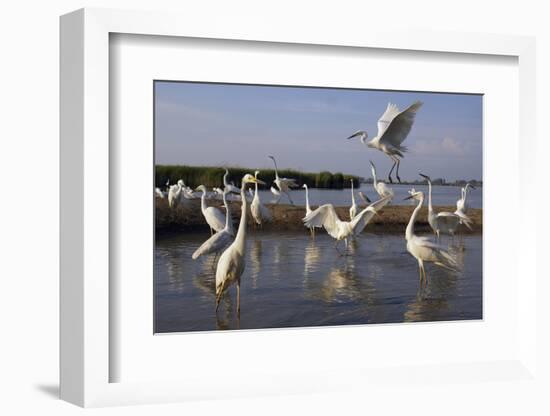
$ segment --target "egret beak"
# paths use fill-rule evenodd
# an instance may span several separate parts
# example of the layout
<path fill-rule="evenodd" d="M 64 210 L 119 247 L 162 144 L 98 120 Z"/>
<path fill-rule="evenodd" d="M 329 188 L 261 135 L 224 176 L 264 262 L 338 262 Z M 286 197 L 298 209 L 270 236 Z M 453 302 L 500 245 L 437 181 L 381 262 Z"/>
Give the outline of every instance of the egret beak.
<path fill-rule="evenodd" d="M 413 198 L 413 195 L 411 195 L 407 197 L 402 200 L 408 200 Z"/>
<path fill-rule="evenodd" d="M 253 178 L 252 181 L 252 183 L 257 183 L 262 185 L 266 185 L 267 184 L 263 181 L 259 179 L 255 178 Z"/>
<path fill-rule="evenodd" d="M 427 180 L 430 181 L 431 181 L 430 177 L 421 173 L 418 174 Z"/>
<path fill-rule="evenodd" d="M 478 189 L 476 187 L 470 184 L 470 188 L 474 189 Z"/>

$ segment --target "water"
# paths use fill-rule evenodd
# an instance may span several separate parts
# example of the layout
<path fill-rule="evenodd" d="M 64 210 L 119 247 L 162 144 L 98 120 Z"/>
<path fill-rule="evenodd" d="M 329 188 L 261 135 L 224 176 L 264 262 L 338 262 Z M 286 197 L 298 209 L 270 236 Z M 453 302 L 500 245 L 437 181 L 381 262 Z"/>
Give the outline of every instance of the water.
<path fill-rule="evenodd" d="M 250 230 L 248 234 L 246 268 L 241 280 L 241 315 L 239 320 L 236 315 L 236 288 L 232 285 L 222 299 L 217 317 L 215 313 L 215 272 L 212 255 L 193 261 L 190 254 L 210 235 L 205 233 L 186 234 L 157 240 L 155 255 L 155 312 L 156 332 L 175 332 L 223 329 L 244 329 L 403 322 L 478 319 L 482 318 L 482 241 L 479 235 L 456 237 L 451 246 L 463 268 L 463 272 L 456 274 L 432 265 L 427 266 L 429 282 L 427 289 L 419 289 L 417 261 L 407 252 L 403 235 L 363 233 L 350 247 L 350 256 L 340 257 L 334 248 L 334 240 L 321 230 L 313 241 L 306 232 L 257 232 Z M 447 245 L 450 241 L 446 238 L 441 241 Z"/>
<path fill-rule="evenodd" d="M 321 205 L 327 203 L 331 203 L 336 206 L 347 206 L 351 205 L 351 189 L 340 190 L 311 188 L 309 192 L 310 205 Z M 456 206 L 456 201 L 461 197 L 461 187 L 455 186 L 433 186 L 432 193 L 433 205 L 438 206 Z M 395 197 L 391 204 L 396 205 L 416 205 L 416 202 L 403 199 L 409 196 L 408 191 L 413 188 L 424 191 L 427 198 L 428 187 L 425 185 L 411 186 L 413 185 L 390 185 L 395 193 Z M 468 207 L 475 208 L 482 208 L 482 189 L 478 188 L 469 192 L 467 199 Z M 373 201 L 379 198 L 375 192 L 372 184 L 362 184 L 360 188 L 356 188 L 356 203 L 362 204 L 362 200 L 358 196 L 357 192 L 361 191 L 365 194 Z M 305 205 L 305 190 L 299 188 L 291 191 L 291 197 L 295 204 L 300 205 Z M 268 189 L 259 191 L 262 202 L 267 203 L 272 203 L 276 202 L 276 198 Z M 281 198 L 281 203 L 288 203 L 288 199 L 283 195 Z"/>

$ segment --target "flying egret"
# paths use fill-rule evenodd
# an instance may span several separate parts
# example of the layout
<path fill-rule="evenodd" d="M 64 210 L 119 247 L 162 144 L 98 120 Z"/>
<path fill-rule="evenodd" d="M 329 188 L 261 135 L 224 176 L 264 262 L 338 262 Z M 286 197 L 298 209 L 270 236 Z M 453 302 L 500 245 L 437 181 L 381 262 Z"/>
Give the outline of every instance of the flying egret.
<path fill-rule="evenodd" d="M 428 181 L 428 221 L 432 229 L 439 239 L 441 233 L 454 236 L 460 222 L 460 217 L 454 213 L 442 211 L 436 214 L 433 209 L 432 202 L 432 185 L 430 177 L 423 174 L 419 174 Z"/>
<path fill-rule="evenodd" d="M 433 242 L 427 237 L 418 236 L 414 234 L 414 225 L 417 217 L 422 207 L 424 200 L 424 193 L 421 191 L 414 191 L 404 200 L 413 199 L 419 201 L 411 216 L 405 232 L 405 236 L 407 243 L 407 250 L 411 255 L 417 259 L 418 263 L 420 284 L 427 285 L 427 275 L 424 266 L 424 262 L 432 262 L 437 265 L 452 271 L 458 271 L 458 266 L 456 260 L 443 248 Z"/>
<path fill-rule="evenodd" d="M 253 196 L 252 202 L 250 207 L 252 216 L 256 224 L 260 225 L 264 222 L 268 222 L 272 220 L 272 215 L 268 208 L 261 203 L 260 198 L 258 192 L 258 184 L 256 181 L 255 186 L 255 190 Z M 257 177 L 260 172 L 256 169 L 254 176 L 257 180 Z"/>
<path fill-rule="evenodd" d="M 193 261 L 203 255 L 214 253 L 217 255 L 220 253 L 232 243 L 234 232 L 230 209 L 230 205 L 228 203 L 226 198 L 227 190 L 222 193 L 223 200 L 226 211 L 225 225 L 224 229 L 214 234 L 199 247 L 192 255 Z"/>
<path fill-rule="evenodd" d="M 303 184 L 303 186 L 302 186 L 305 190 L 305 200 L 306 216 L 310 214 L 312 211 L 312 210 L 309 203 L 309 192 L 307 184 Z M 310 229 L 311 235 L 314 239 L 315 235 L 315 227 L 307 227 Z"/>
<path fill-rule="evenodd" d="M 324 227 L 330 236 L 336 239 L 335 249 L 341 240 L 345 240 L 345 253 L 347 252 L 348 244 L 348 238 L 358 235 L 366 226 L 378 211 L 390 202 L 391 197 L 386 197 L 371 204 L 360 212 L 350 221 L 344 221 L 340 220 L 332 204 L 326 204 L 319 207 L 303 218 L 304 224 L 308 227 Z"/>
<path fill-rule="evenodd" d="M 370 162 L 372 175 L 373 177 L 373 186 L 375 190 L 381 198 L 388 196 L 394 197 L 394 191 L 388 186 L 384 182 L 380 181 L 377 180 L 376 169 L 374 164 L 371 160 Z"/>
<path fill-rule="evenodd" d="M 179 202 L 182 190 L 184 186 L 184 182 L 181 179 L 177 181 L 177 184 L 170 186 L 168 194 L 168 202 L 170 207 L 174 206 Z"/>
<path fill-rule="evenodd" d="M 350 208 L 349 209 L 350 220 L 352 220 L 355 216 L 357 214 L 358 206 L 355 201 L 354 188 L 353 179 L 350 179 L 351 185 L 351 194 L 352 204 Z"/>
<path fill-rule="evenodd" d="M 393 183 L 391 176 L 393 170 L 397 165 L 396 176 L 397 180 L 401 182 L 399 175 L 400 158 L 403 158 L 403 153 L 407 151 L 406 147 L 402 146 L 403 141 L 405 140 L 411 130 L 417 112 L 423 103 L 419 101 L 416 101 L 401 113 L 399 109 L 395 104 L 389 103 L 384 113 L 377 122 L 378 132 L 377 136 L 367 143 L 366 140 L 368 136 L 367 132 L 360 130 L 348 137 L 348 139 L 355 138 L 359 138 L 361 142 L 369 147 L 377 149 L 385 154 L 392 159 L 393 164 L 388 176 L 389 183 Z"/>
<path fill-rule="evenodd" d="M 229 173 L 227 169 L 225 169 L 225 174 L 223 175 L 223 179 L 224 189 L 227 189 L 229 192 L 238 194 L 240 193 L 240 189 L 235 186 L 233 182 L 231 182 L 231 183 L 227 181 L 227 177 Z"/>
<path fill-rule="evenodd" d="M 271 186 L 270 190 L 273 195 L 277 197 L 277 199 L 275 203 L 278 204 L 278 201 L 279 203 L 281 196 L 281 192 L 280 194 L 279 190 L 272 186 Z"/>
<path fill-rule="evenodd" d="M 266 184 L 248 173 L 242 178 L 241 185 L 241 217 L 237 233 L 234 241 L 222 254 L 218 262 L 216 273 L 216 314 L 223 293 L 229 288 L 231 284 L 236 283 L 237 289 L 237 315 L 240 316 L 240 279 L 245 267 L 246 234 L 247 218 L 247 201 L 245 195 L 245 188 L 247 183 L 255 183 Z"/>
<path fill-rule="evenodd" d="M 289 193 L 291 187 L 297 186 L 295 179 L 289 178 L 282 178 L 278 176 L 278 172 L 277 165 L 276 161 L 274 157 L 270 155 L 271 156 L 267 156 L 272 159 L 275 166 L 275 179 L 274 181 L 280 193 L 284 193 L 288 198 L 292 205 L 294 205 Z"/>
<path fill-rule="evenodd" d="M 214 207 L 207 207 L 206 202 L 206 194 L 207 190 L 204 185 L 201 185 L 196 188 L 196 191 L 202 191 L 201 202 L 201 210 L 203 215 L 211 230 L 212 235 L 214 230 L 217 232 L 224 230 L 226 220 L 225 215 L 218 209 Z"/>
<path fill-rule="evenodd" d="M 468 227 L 471 231 L 472 227 L 472 221 L 470 217 L 466 213 L 468 208 L 466 201 L 469 186 L 470 188 L 476 189 L 474 186 L 467 182 L 466 186 L 461 189 L 461 198 L 456 202 L 457 210 L 453 213 L 460 217 L 460 223 Z"/>

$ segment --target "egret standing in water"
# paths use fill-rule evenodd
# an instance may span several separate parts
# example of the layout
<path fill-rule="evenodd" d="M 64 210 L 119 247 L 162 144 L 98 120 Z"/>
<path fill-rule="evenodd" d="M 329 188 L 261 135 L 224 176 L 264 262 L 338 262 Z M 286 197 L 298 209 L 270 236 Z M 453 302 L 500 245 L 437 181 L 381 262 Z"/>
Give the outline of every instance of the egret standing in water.
<path fill-rule="evenodd" d="M 403 153 L 408 150 L 402 144 L 410 132 L 418 109 L 422 106 L 422 102 L 417 101 L 401 112 L 395 104 L 389 103 L 384 113 L 377 122 L 378 132 L 377 136 L 367 143 L 366 140 L 368 136 L 367 132 L 360 130 L 348 137 L 348 139 L 355 138 L 359 138 L 361 142 L 369 147 L 377 149 L 387 155 L 393 162 L 392 167 L 388 175 L 389 182 L 393 183 L 391 175 L 395 167 L 397 167 L 396 174 L 396 179 L 400 182 L 399 172 L 400 158 L 404 157 Z"/>
<path fill-rule="evenodd" d="M 247 201 L 245 195 L 245 188 L 247 183 L 253 183 L 266 184 L 250 174 L 246 174 L 241 181 L 241 216 L 238 230 L 234 242 L 224 251 L 219 260 L 216 271 L 216 314 L 218 309 L 220 301 L 224 292 L 228 289 L 231 284 L 236 283 L 237 287 L 237 315 L 240 316 L 240 279 L 245 267 L 246 234 L 247 218 Z"/>
<path fill-rule="evenodd" d="M 214 234 L 207 240 L 193 253 L 192 257 L 193 261 L 201 256 L 213 253 L 217 255 L 223 251 L 233 240 L 234 232 L 230 209 L 230 205 L 228 204 L 226 196 L 229 191 L 225 190 L 222 195 L 225 208 L 226 208 L 226 217 L 224 229 Z"/>
<path fill-rule="evenodd" d="M 201 185 L 196 188 L 196 191 L 202 191 L 201 202 L 201 210 L 204 217 L 211 230 L 211 234 L 213 235 L 214 231 L 218 232 L 223 230 L 225 226 L 226 218 L 224 214 L 218 209 L 214 207 L 207 207 L 206 202 L 206 194 L 207 190 L 204 185 Z"/>
<path fill-rule="evenodd" d="M 457 209 L 455 213 L 460 219 L 460 223 L 468 227 L 471 231 L 472 227 L 472 221 L 470 217 L 468 217 L 467 212 L 468 207 L 466 202 L 468 190 L 469 187 L 476 189 L 474 186 L 469 183 L 467 183 L 465 187 L 461 188 L 461 198 L 456 202 Z"/>
<path fill-rule="evenodd" d="M 344 221 L 340 220 L 332 204 L 326 204 L 319 207 L 303 218 L 304 224 L 308 227 L 324 227 L 330 236 L 336 239 L 335 249 L 341 240 L 345 241 L 345 254 L 347 253 L 348 243 L 348 239 L 360 233 L 366 226 L 378 211 L 390 202 L 391 197 L 386 197 L 371 204 L 360 212 L 350 221 Z"/>
<path fill-rule="evenodd" d="M 454 236 L 460 222 L 460 217 L 454 213 L 442 211 L 436 214 L 433 209 L 432 202 L 432 185 L 430 177 L 423 174 L 419 174 L 428 181 L 429 194 L 428 195 L 428 221 L 432 229 L 439 239 L 441 233 Z"/>
<path fill-rule="evenodd" d="M 394 195 L 394 191 L 388 186 L 383 182 L 377 180 L 376 169 L 374 164 L 371 160 L 370 162 L 372 175 L 373 177 L 373 186 L 375 190 L 381 198 L 389 196 L 393 197 Z"/>
<path fill-rule="evenodd" d="M 352 204 L 350 208 L 349 209 L 350 220 L 351 220 L 356 216 L 358 208 L 358 205 L 356 204 L 354 192 L 354 186 L 353 179 L 350 179 L 351 185 L 351 194 Z"/>
<path fill-rule="evenodd" d="M 274 181 L 280 193 L 284 193 L 288 198 L 292 205 L 294 205 L 289 193 L 291 187 L 297 186 L 295 179 L 289 178 L 283 178 L 279 177 L 278 172 L 276 160 L 273 156 L 267 156 L 272 159 L 275 166 L 275 179 Z"/>
<path fill-rule="evenodd" d="M 411 255 L 417 259 L 418 263 L 420 284 L 427 285 L 427 276 L 423 262 L 432 262 L 437 265 L 452 271 L 457 271 L 458 267 L 455 259 L 444 249 L 440 246 L 430 241 L 428 237 L 422 237 L 414 234 L 414 225 L 417 217 L 422 207 L 424 200 L 424 194 L 420 191 L 411 191 L 409 196 L 404 200 L 413 199 L 419 201 L 411 216 L 405 232 L 405 236 L 407 244 L 407 250 Z"/>
<path fill-rule="evenodd" d="M 255 189 L 251 205 L 251 213 L 254 220 L 256 224 L 260 225 L 264 222 L 268 222 L 272 220 L 272 215 L 268 208 L 261 203 L 258 191 L 258 181 L 255 184 Z M 257 180 L 257 177 L 260 172 L 257 169 L 254 176 Z"/>

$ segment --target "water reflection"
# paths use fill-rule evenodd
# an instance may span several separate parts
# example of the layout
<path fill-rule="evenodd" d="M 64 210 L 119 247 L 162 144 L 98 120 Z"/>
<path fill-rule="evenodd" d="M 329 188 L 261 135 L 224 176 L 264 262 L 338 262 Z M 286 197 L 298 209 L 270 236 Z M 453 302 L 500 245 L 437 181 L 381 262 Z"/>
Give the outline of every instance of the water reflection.
<path fill-rule="evenodd" d="M 258 238 L 251 242 L 249 254 L 250 266 L 252 285 L 253 289 L 256 289 L 261 269 L 262 247 L 262 241 Z"/>
<path fill-rule="evenodd" d="M 321 249 L 316 243 L 315 239 L 310 239 L 307 246 L 305 248 L 304 260 L 303 285 L 306 286 L 310 276 L 317 271 L 320 262 L 321 256 Z"/>

